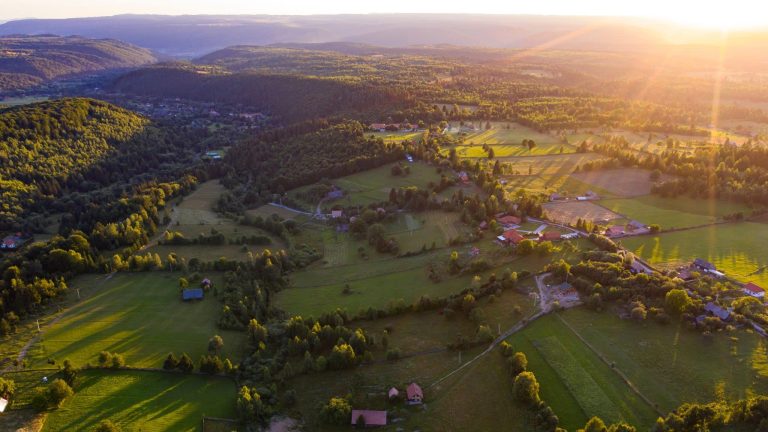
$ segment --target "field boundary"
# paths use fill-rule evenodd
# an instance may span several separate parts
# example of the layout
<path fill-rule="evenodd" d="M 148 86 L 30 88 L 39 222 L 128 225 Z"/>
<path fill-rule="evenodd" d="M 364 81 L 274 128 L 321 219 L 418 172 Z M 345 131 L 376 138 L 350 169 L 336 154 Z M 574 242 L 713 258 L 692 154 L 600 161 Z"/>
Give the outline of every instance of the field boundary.
<path fill-rule="evenodd" d="M 663 417 L 665 414 L 658 408 L 658 404 L 652 401 L 645 395 L 630 381 L 628 377 L 601 353 L 595 348 L 579 333 L 561 316 L 561 314 L 556 312 L 555 314 L 562 323 L 587 347 L 603 362 L 621 378 L 629 388 L 659 415 Z"/>

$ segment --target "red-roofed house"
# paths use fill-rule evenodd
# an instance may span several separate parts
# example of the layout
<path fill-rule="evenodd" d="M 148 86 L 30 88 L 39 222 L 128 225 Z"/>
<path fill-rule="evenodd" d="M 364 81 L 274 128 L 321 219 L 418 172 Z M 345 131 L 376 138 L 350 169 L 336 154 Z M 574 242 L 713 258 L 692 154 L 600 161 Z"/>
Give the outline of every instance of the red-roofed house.
<path fill-rule="evenodd" d="M 407 402 L 410 404 L 421 404 L 423 401 L 423 392 L 420 386 L 416 383 L 412 383 L 407 386 L 406 392 L 407 394 Z"/>
<path fill-rule="evenodd" d="M 384 132 L 386 127 L 386 124 L 382 123 L 374 123 L 369 126 L 369 129 L 376 131 Z"/>
<path fill-rule="evenodd" d="M 560 232 L 554 231 L 548 231 L 540 234 L 539 241 L 552 241 L 559 240 L 561 236 Z"/>
<path fill-rule="evenodd" d="M 496 238 L 503 243 L 508 244 L 513 244 L 518 245 L 522 240 L 526 239 L 519 233 L 515 229 L 506 231 L 501 235 Z"/>
<path fill-rule="evenodd" d="M 503 225 L 518 225 L 521 223 L 521 219 L 519 217 L 510 215 L 508 215 L 497 218 L 497 222 Z"/>
<path fill-rule="evenodd" d="M 375 426 L 386 426 L 387 422 L 387 411 L 367 410 L 352 410 L 351 419 L 351 425 L 357 425 L 362 416 L 362 421 L 366 427 Z"/>
<path fill-rule="evenodd" d="M 744 285 L 743 290 L 745 293 L 753 297 L 759 298 L 763 298 L 765 295 L 765 290 L 759 286 L 751 282 Z"/>

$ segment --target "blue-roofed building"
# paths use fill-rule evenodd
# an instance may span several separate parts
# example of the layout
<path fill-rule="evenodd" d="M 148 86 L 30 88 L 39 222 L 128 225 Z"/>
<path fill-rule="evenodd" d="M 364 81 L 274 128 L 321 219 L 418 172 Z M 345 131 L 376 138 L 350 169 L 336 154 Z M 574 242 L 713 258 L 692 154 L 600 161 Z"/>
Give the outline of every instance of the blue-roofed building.
<path fill-rule="evenodd" d="M 204 297 L 204 292 L 202 288 L 193 288 L 189 289 L 184 289 L 182 292 L 182 298 L 184 301 L 195 300 L 202 300 Z"/>

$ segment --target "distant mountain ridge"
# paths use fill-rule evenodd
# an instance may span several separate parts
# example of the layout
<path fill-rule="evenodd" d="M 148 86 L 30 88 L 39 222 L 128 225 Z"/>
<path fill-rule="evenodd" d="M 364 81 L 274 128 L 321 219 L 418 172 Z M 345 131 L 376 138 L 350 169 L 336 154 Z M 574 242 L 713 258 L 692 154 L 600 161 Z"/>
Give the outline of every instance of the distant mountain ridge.
<path fill-rule="evenodd" d="M 95 40 L 76 36 L 62 37 L 51 35 L 28 36 L 20 35 L 0 36 L 0 91 L 15 90 L 31 87 L 56 78 L 93 72 L 141 66 L 156 62 L 156 58 L 149 50 L 115 40 Z"/>
<path fill-rule="evenodd" d="M 233 45 L 265 45 L 287 43 L 351 42 L 389 47 L 447 44 L 504 48 L 527 48 L 542 46 L 565 49 L 608 50 L 643 49 L 665 43 L 656 25 L 642 20 L 623 18 L 492 15 L 417 14 L 371 14 L 367 15 L 265 16 L 181 16 L 125 15 L 106 17 L 63 19 L 32 19 L 13 21 L 0 25 L 0 34 L 78 34 L 86 37 L 119 39 L 163 54 L 192 58 Z"/>

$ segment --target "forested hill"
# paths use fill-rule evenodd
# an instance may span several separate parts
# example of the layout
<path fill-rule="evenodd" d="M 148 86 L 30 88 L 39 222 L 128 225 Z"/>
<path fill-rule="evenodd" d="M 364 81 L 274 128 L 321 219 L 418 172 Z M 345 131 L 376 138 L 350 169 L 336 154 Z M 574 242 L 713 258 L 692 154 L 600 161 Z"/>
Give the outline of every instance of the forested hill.
<path fill-rule="evenodd" d="M 372 111 L 385 111 L 410 105 L 410 97 L 403 91 L 363 82 L 357 79 L 311 77 L 307 76 L 252 73 L 223 74 L 211 73 L 209 68 L 201 69 L 187 65 L 168 64 L 146 68 L 131 72 L 117 79 L 112 86 L 112 90 L 129 94 L 170 97 L 212 102 L 241 104 L 270 114 L 278 120 L 286 123 L 348 114 L 357 116 Z"/>
<path fill-rule="evenodd" d="M 190 149 L 193 140 L 186 137 L 177 137 L 178 132 L 170 128 L 161 129 L 154 126 L 146 119 L 134 113 L 103 102 L 87 99 L 63 99 L 0 110 L 0 194 L 3 198 L 0 204 L 0 231 L 8 229 L 39 229 L 46 214 L 57 212 L 73 212 L 99 200 L 93 196 L 85 196 L 131 179 L 139 180 L 150 173 L 152 177 L 146 180 L 158 178 L 164 170 L 170 172 L 177 166 L 193 159 L 198 149 Z"/>
<path fill-rule="evenodd" d="M 7 36 L 0 38 L 0 91 L 4 91 L 31 87 L 55 78 L 93 72 L 141 66 L 157 61 L 154 55 L 148 50 L 115 40 L 98 40 L 72 36 L 68 37 L 50 36 Z"/>

